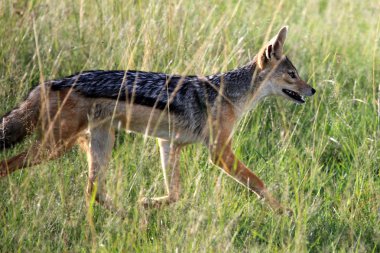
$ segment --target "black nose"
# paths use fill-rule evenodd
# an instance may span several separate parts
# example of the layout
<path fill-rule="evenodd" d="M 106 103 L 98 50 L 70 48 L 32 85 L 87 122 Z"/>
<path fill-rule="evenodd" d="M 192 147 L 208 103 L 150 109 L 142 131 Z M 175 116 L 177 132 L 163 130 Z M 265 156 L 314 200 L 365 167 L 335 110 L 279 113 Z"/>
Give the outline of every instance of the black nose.
<path fill-rule="evenodd" d="M 316 91 L 313 87 L 311 90 L 313 96 L 316 92 Z"/>

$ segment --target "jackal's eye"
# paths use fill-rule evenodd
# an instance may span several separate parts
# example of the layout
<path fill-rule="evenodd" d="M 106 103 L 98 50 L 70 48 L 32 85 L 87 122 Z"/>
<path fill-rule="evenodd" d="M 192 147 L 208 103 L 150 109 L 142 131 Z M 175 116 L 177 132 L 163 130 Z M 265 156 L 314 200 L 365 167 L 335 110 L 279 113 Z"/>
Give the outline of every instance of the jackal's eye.
<path fill-rule="evenodd" d="M 288 74 L 292 79 L 295 79 L 296 77 L 296 75 L 294 71 L 289 71 Z"/>

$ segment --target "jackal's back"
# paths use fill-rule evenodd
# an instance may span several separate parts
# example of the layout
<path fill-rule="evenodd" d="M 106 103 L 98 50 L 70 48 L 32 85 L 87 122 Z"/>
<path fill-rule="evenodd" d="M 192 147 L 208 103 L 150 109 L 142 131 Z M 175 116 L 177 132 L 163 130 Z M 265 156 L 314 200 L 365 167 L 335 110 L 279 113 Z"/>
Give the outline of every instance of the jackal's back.
<path fill-rule="evenodd" d="M 218 85 L 213 85 L 205 78 L 200 78 L 192 76 L 169 75 L 162 73 L 135 71 L 107 71 L 98 70 L 82 72 L 59 80 L 50 81 L 49 84 L 52 90 L 60 90 L 68 88 L 72 88 L 77 92 L 86 97 L 97 98 L 105 98 L 116 99 L 130 103 L 151 107 L 156 109 L 165 110 L 176 115 L 184 127 L 191 129 L 195 132 L 200 132 L 206 122 L 207 116 L 207 107 L 214 103 L 218 93 Z"/>
<path fill-rule="evenodd" d="M 190 102 L 195 102 L 199 107 L 203 107 L 208 103 L 213 103 L 217 93 L 214 88 L 211 87 L 209 83 L 195 76 L 168 75 L 163 73 L 136 71 L 107 71 L 97 70 L 95 71 L 87 71 L 80 73 L 58 80 L 50 81 L 52 90 L 60 90 L 66 88 L 72 88 L 76 91 L 87 97 L 100 98 L 109 98 L 123 100 L 127 100 L 133 103 L 153 107 L 157 109 L 168 109 L 172 112 L 178 112 L 183 113 L 183 111 L 188 109 L 186 105 Z"/>

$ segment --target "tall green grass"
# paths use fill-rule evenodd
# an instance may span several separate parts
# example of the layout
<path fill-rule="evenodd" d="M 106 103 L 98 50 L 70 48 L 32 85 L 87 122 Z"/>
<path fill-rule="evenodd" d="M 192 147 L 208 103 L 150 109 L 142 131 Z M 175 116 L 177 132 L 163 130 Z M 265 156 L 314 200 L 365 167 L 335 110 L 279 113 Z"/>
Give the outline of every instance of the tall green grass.
<path fill-rule="evenodd" d="M 90 209 L 86 207 L 84 193 L 87 176 L 86 158 L 76 149 L 57 160 L 16 173 L 0 181 L 0 252 L 45 252 L 49 251 L 86 252 L 292 252 L 380 252 L 380 246 L 380 103 L 380 55 L 379 51 L 380 21 L 380 5 L 375 1 L 346 0 L 340 1 L 315 0 L 307 1 L 192 1 L 143 1 L 25 0 L 21 1 L 2 0 L 0 6 L 0 114 L 6 113 L 24 98 L 32 86 L 44 80 L 57 78 L 87 69 L 135 69 L 184 74 L 209 74 L 228 70 L 247 63 L 264 43 L 283 25 L 290 25 L 285 50 L 301 73 L 318 92 L 302 107 L 276 98 L 267 99 L 239 123 L 234 140 L 234 147 L 239 157 L 262 178 L 278 198 L 296 212 L 293 218 L 276 215 L 253 195 L 208 162 L 207 150 L 198 145 L 189 146 L 182 154 L 182 196 L 178 203 L 161 209 L 141 210 L 136 201 L 143 195 L 155 196 L 163 194 L 164 190 L 157 142 L 151 138 L 146 141 L 139 135 L 119 133 L 109 170 L 107 187 L 117 204 L 127 210 L 127 218 L 123 219 L 96 205 Z M 29 139 L 13 150 L 1 153 L 0 158 L 4 159 L 28 147 Z"/>

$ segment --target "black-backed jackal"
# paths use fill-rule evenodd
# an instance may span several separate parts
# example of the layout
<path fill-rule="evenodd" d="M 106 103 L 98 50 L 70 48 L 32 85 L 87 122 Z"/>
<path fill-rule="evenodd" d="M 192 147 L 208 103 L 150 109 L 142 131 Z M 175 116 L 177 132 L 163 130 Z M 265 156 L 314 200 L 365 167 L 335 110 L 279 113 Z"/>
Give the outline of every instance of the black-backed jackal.
<path fill-rule="evenodd" d="M 305 103 L 303 96 L 312 96 L 316 91 L 299 77 L 296 69 L 288 58 L 283 55 L 283 47 L 287 32 L 287 27 L 283 27 L 276 36 L 263 47 L 249 64 L 225 73 L 207 76 L 184 76 L 138 71 L 86 71 L 58 80 L 49 81 L 39 85 L 32 90 L 26 100 L 2 118 L 0 122 L 0 146 L 3 150 L 22 140 L 26 135 L 37 129 L 39 133 L 36 143 L 29 150 L 7 160 L 2 161 L 0 165 L 0 176 L 5 176 L 19 169 L 35 165 L 44 160 L 57 158 L 77 143 L 87 152 L 89 167 L 87 194 L 95 194 L 97 201 L 112 209 L 112 204 L 104 189 L 104 176 L 115 140 L 114 128 L 121 126 L 128 130 L 159 138 L 162 165 L 164 170 L 169 172 L 169 180 L 165 180 L 167 195 L 162 197 L 141 200 L 144 205 L 157 205 L 174 202 L 180 197 L 180 169 L 179 158 L 181 150 L 187 144 L 199 142 L 207 146 L 213 163 L 221 168 L 229 175 L 265 200 L 274 209 L 281 212 L 286 210 L 268 191 L 263 182 L 234 155 L 231 146 L 234 127 L 241 117 L 263 98 L 272 95 L 280 96 L 298 103 Z"/>

